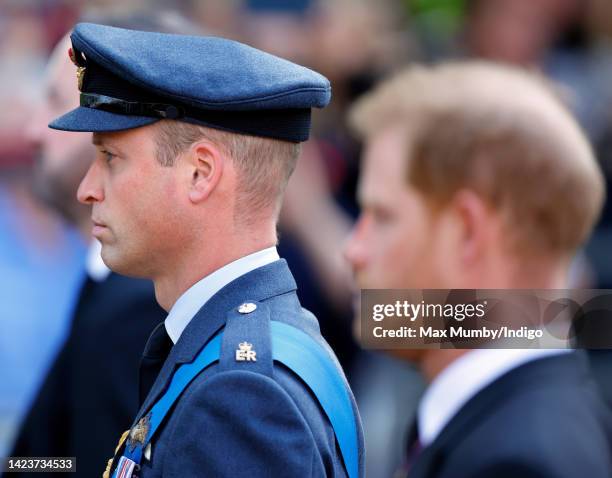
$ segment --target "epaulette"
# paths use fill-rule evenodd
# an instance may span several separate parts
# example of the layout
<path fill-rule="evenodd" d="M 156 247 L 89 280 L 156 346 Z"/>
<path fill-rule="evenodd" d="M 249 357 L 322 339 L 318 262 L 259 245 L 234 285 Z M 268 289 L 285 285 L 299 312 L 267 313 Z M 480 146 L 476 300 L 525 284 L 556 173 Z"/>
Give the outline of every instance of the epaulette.
<path fill-rule="evenodd" d="M 238 370 L 249 371 L 262 374 L 271 377 L 273 373 L 273 363 L 270 321 L 270 310 L 266 303 L 248 300 L 228 312 L 222 340 L 219 363 L 220 371 Z"/>

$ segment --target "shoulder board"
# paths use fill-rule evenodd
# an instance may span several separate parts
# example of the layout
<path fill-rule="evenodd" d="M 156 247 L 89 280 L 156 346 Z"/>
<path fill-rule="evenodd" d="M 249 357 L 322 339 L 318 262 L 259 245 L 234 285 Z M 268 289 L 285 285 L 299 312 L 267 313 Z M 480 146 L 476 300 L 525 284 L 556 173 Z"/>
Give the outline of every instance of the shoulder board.
<path fill-rule="evenodd" d="M 266 375 L 271 377 L 273 373 L 273 364 L 270 325 L 270 310 L 266 304 L 259 302 L 247 300 L 239 306 L 228 312 L 224 329 L 219 361 L 219 367 L 221 371 L 236 370 L 245 370 Z"/>

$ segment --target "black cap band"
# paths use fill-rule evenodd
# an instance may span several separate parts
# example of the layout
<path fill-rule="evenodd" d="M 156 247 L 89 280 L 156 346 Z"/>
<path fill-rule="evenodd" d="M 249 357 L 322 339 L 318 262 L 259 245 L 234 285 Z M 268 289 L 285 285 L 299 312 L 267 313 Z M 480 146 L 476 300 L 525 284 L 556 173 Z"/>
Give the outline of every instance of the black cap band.
<path fill-rule="evenodd" d="M 96 109 L 100 109 L 109 112 L 127 115 L 155 117 L 170 119 L 177 119 L 184 116 L 184 110 L 180 107 L 172 105 L 159 103 L 144 103 L 127 101 L 103 95 L 88 93 L 81 93 L 80 98 L 80 106 Z"/>

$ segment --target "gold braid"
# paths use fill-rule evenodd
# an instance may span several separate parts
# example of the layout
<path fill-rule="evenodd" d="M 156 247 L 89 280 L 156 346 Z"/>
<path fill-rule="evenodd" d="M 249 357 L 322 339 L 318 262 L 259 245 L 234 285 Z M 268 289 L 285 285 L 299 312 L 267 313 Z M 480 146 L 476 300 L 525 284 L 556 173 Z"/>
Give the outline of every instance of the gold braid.
<path fill-rule="evenodd" d="M 118 452 L 129 435 L 130 430 L 126 430 L 122 435 L 115 450 L 115 454 Z M 110 472 L 114 457 L 109 460 L 108 461 L 107 466 L 102 476 L 104 478 L 110 478 Z"/>

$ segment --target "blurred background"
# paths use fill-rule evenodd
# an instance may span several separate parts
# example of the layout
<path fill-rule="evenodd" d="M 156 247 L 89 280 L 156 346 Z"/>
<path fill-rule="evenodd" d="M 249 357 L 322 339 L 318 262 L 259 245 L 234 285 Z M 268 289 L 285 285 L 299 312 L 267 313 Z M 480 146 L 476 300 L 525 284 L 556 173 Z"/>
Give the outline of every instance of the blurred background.
<path fill-rule="evenodd" d="M 314 131 L 288 189 L 280 227 L 280 254 L 288 260 L 297 280 L 303 305 L 318 316 L 324 334 L 342 360 L 359 402 L 366 432 L 368 477 L 390 476 L 401 459 L 404 431 L 414 412 L 423 385 L 413 369 L 388 357 L 361 351 L 352 337 L 352 284 L 340 251 L 358 211 L 354 195 L 359 171 L 359 147 L 345 126 L 347 110 L 355 98 L 369 89 L 379 78 L 411 62 L 433 62 L 450 58 L 475 57 L 510 63 L 539 71 L 558 83 L 559 90 L 591 138 L 608 181 L 612 178 L 612 2 L 606 0 L 201 0 L 152 1 L 0 0 L 0 456 L 7 455 L 20 423 L 65 338 L 83 272 L 87 246 L 74 229 L 36 197 L 32 172 L 40 152 L 37 144 L 28 137 L 27 128 L 33 110 L 44 91 L 44 67 L 54 46 L 78 20 L 92 15 L 185 17 L 208 34 L 235 39 L 310 67 L 326 75 L 332 83 L 333 97 L 330 107 L 314 113 Z M 571 280 L 574 287 L 612 288 L 612 256 L 605 245 L 612 244 L 612 209 L 608 201 L 592 241 L 575 261 Z M 74 76 L 65 79 L 76 86 Z"/>

